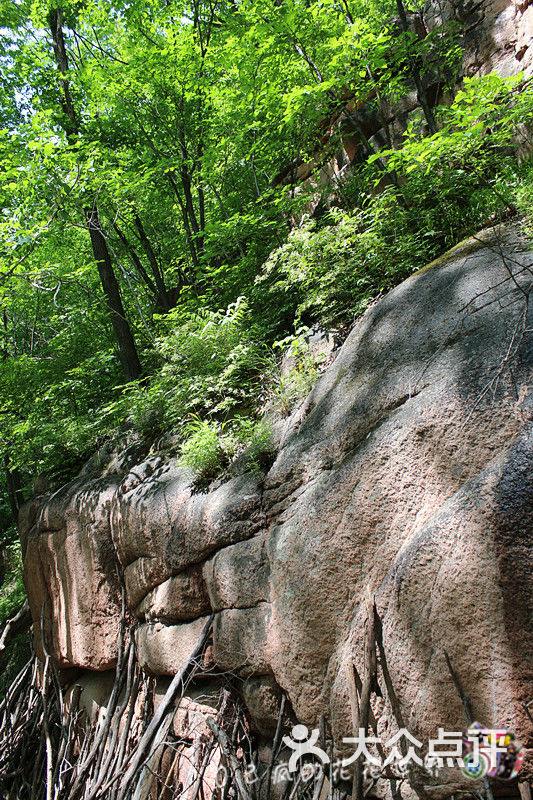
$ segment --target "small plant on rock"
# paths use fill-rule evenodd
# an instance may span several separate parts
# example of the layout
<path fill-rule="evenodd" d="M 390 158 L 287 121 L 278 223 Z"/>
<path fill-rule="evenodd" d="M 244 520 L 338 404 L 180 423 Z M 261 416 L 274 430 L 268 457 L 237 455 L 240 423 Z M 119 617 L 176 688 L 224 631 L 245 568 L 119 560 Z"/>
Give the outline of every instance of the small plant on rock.
<path fill-rule="evenodd" d="M 295 405 L 309 393 L 318 378 L 326 357 L 323 353 L 312 352 L 308 342 L 305 337 L 308 332 L 308 328 L 300 328 L 294 336 L 287 337 L 275 343 L 274 348 L 282 351 L 284 356 L 291 368 L 284 375 L 281 370 L 274 375 L 272 387 L 270 393 L 275 405 L 284 416 L 289 414 Z"/>
<path fill-rule="evenodd" d="M 240 418 L 237 423 L 236 436 L 238 440 L 247 450 L 247 465 L 252 471 L 257 474 L 261 473 L 270 466 L 275 450 L 275 448 L 272 437 L 272 429 L 268 422 L 263 420 L 255 421 L 249 418 Z"/>
<path fill-rule="evenodd" d="M 196 484 L 201 485 L 208 483 L 219 473 L 227 461 L 228 457 L 221 443 L 221 425 L 214 421 L 194 418 L 187 427 L 185 440 L 181 448 L 181 457 L 180 462 L 191 474 Z"/>

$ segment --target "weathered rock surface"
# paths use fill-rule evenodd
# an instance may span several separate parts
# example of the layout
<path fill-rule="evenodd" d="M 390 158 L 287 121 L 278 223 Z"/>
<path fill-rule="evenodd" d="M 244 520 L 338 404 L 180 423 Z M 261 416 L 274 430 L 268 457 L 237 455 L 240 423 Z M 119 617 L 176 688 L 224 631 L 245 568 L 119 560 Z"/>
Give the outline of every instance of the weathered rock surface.
<path fill-rule="evenodd" d="M 216 614 L 214 628 L 214 648 L 216 664 L 223 670 L 227 670 L 237 674 L 242 677 L 267 674 L 271 672 L 271 655 L 268 651 L 270 639 L 271 605 L 266 603 L 261 603 L 254 607 L 246 609 L 226 609 Z"/>
<path fill-rule="evenodd" d="M 501 259 L 495 234 L 484 247 L 471 241 L 399 286 L 361 320 L 300 411 L 303 421 L 297 430 L 290 427 L 277 460 L 266 478 L 264 508 L 277 522 L 269 537 L 272 612 L 271 635 L 278 643 L 271 666 L 280 685 L 302 687 L 292 698 L 298 717 L 311 722 L 324 709 L 348 729 L 346 671 L 352 653 L 362 668 L 365 587 L 375 592 L 393 677 L 405 705 L 410 726 L 428 735 L 438 719 L 455 726 L 465 721 L 443 660 L 444 647 L 457 667 L 479 718 L 496 715 L 524 730 L 526 721 L 518 702 L 531 692 L 532 637 L 530 597 L 503 582 L 501 553 L 507 552 L 508 529 L 533 531 L 533 507 L 523 465 L 514 508 L 508 505 L 502 516 L 500 495 L 508 472 L 517 470 L 516 447 L 531 468 L 533 451 L 519 441 L 531 424 L 531 333 L 520 339 L 526 292 L 531 284 L 532 255 L 522 253 L 519 239 L 508 230 Z M 521 537 L 521 569 L 529 572 L 524 585 L 530 585 L 533 542 L 527 533 Z M 510 634 L 517 624 L 526 626 L 515 640 L 516 652 L 510 647 Z M 509 351 L 514 353 L 513 380 L 504 359 Z M 511 262 L 518 275 L 516 286 L 508 272 Z M 504 618 L 503 608 L 515 607 L 513 618 Z"/>
<path fill-rule="evenodd" d="M 110 533 L 109 518 L 112 498 L 117 487 L 113 477 L 74 483 L 55 493 L 40 507 L 34 500 L 25 508 L 22 517 L 21 533 L 25 583 L 31 607 L 37 652 L 42 653 L 42 635 L 47 650 L 61 667 L 78 666 L 96 670 L 110 669 L 116 661 L 121 612 L 120 587 L 117 561 Z"/>
<path fill-rule="evenodd" d="M 161 623 L 148 623 L 139 625 L 136 631 L 136 641 L 137 657 L 140 665 L 147 671 L 156 675 L 174 675 L 187 660 L 201 634 L 206 622 L 206 618 L 200 618 L 192 622 L 176 625 L 165 625 Z"/>
<path fill-rule="evenodd" d="M 269 598 L 269 565 L 265 533 L 236 544 L 223 548 L 204 564 L 203 572 L 211 606 L 214 611 L 233 608 L 247 609 Z"/>
<path fill-rule="evenodd" d="M 111 519 L 111 533 L 119 559 L 124 568 L 126 587 L 130 605 L 137 606 L 147 592 L 193 565 L 199 564 L 220 548 L 250 537 L 264 525 L 259 478 L 249 474 L 236 476 L 209 493 L 193 493 L 188 475 L 174 463 L 162 466 L 154 472 L 147 474 L 140 465 L 144 480 L 133 480 L 139 471 L 136 467 L 124 480 L 114 497 Z"/>
<path fill-rule="evenodd" d="M 192 568 L 169 578 L 148 592 L 135 610 L 135 614 L 139 619 L 149 621 L 172 622 L 193 620 L 210 611 L 211 607 L 201 570 L 196 567 Z"/>
<path fill-rule="evenodd" d="M 245 473 L 195 494 L 174 461 L 145 462 L 99 481 L 76 483 L 26 509 L 20 519 L 25 548 L 25 578 L 36 624 L 46 597 L 45 619 L 59 662 L 101 670 L 114 661 L 121 596 L 115 570 L 119 565 L 125 576 L 129 605 L 141 618 L 136 640 L 140 661 L 152 674 L 175 674 L 194 645 L 209 609 L 214 609 L 214 659 L 218 668 L 238 674 L 258 731 L 272 730 L 278 687 L 286 691 L 298 720 L 314 726 L 323 713 L 331 721 L 337 741 L 351 732 L 347 673 L 353 659 L 362 672 L 366 596 L 373 593 L 383 625 L 383 641 L 392 682 L 407 728 L 426 742 L 441 727 L 454 731 L 465 727 L 464 711 L 443 658 L 446 649 L 477 717 L 484 725 L 509 726 L 531 748 L 530 727 L 522 703 L 533 698 L 533 490 L 532 309 L 525 301 L 533 283 L 533 251 L 512 224 L 471 239 L 400 285 L 363 316 L 303 404 L 284 423 L 277 460 L 263 479 Z M 381 735 L 398 730 L 388 698 L 374 706 Z"/>
<path fill-rule="evenodd" d="M 261 676 L 247 679 L 243 684 L 242 695 L 253 723 L 258 732 L 268 737 L 272 737 L 276 730 L 279 714 L 281 691 L 275 680 L 269 676 Z"/>
<path fill-rule="evenodd" d="M 477 74 L 487 74 L 495 70 L 503 76 L 511 76 L 523 70 L 526 77 L 533 75 L 533 5 L 529 2 L 514 2 L 510 0 L 458 0 L 439 0 L 429 4 L 424 14 L 425 22 L 430 29 L 435 28 L 445 22 L 455 20 L 460 24 L 463 32 L 464 57 L 464 74 L 470 77 Z"/>

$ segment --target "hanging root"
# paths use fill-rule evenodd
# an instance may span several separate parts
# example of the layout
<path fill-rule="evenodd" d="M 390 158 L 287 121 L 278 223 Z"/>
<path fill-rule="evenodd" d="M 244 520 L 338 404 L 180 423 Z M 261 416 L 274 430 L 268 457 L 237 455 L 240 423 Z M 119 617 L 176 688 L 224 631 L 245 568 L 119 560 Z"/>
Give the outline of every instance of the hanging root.
<path fill-rule="evenodd" d="M 205 719 L 180 739 L 173 724 L 177 709 L 191 682 L 202 675 L 205 650 L 210 640 L 213 621 L 211 617 L 187 660 L 174 678 L 154 711 L 156 681 L 144 674 L 137 663 L 133 635 L 126 635 L 126 625 L 122 626 L 114 682 L 105 708 L 97 721 L 89 719 L 80 702 L 82 688 L 75 684 L 66 694 L 53 661 L 46 652 L 44 664 L 34 656 L 17 675 L 0 704 L 0 799 L 9 800 L 149 800 L 257 800 L 259 787 L 257 770 L 258 754 L 245 714 L 235 692 L 223 687 L 211 715 L 204 706 Z M 272 776 L 266 766 L 261 781 L 263 789 Z M 283 699 L 280 711 L 280 731 L 285 703 Z"/>
<path fill-rule="evenodd" d="M 114 681 L 105 710 L 96 721 L 89 719 L 80 702 L 82 689 L 76 683 L 66 694 L 53 661 L 45 652 L 44 664 L 33 656 L 15 679 L 0 704 L 0 798 L 6 800 L 190 800 L 320 800 L 329 783 L 323 772 L 306 779 L 289 777 L 281 749 L 282 736 L 288 725 L 285 695 L 281 698 L 278 723 L 273 741 L 260 761 L 258 743 L 251 730 L 245 711 L 229 678 L 221 675 L 221 688 L 212 708 L 203 707 L 203 715 L 184 733 L 175 721 L 180 701 L 186 710 L 188 700 L 183 700 L 191 682 L 202 677 L 205 650 L 210 640 L 213 621 L 211 617 L 187 660 L 155 707 L 155 680 L 144 674 L 137 662 L 133 637 L 123 624 Z M 321 744 L 327 748 L 324 720 L 321 726 Z M 347 795 L 335 790 L 335 800 L 348 800 Z M 282 768 L 281 782 L 277 771 Z"/>
<path fill-rule="evenodd" d="M 167 736 L 175 709 L 175 704 L 196 672 L 211 631 L 211 618 L 191 655 L 173 681 L 152 719 L 143 732 L 141 718 L 150 702 L 149 692 L 153 692 L 153 683 L 145 679 L 137 663 L 132 636 L 125 645 L 123 625 L 114 683 L 104 714 L 95 725 L 79 707 L 80 687 L 75 685 L 67 701 L 63 694 L 57 670 L 47 654 L 43 665 L 35 656 L 28 662 L 12 683 L 0 705 L 0 798 L 8 800 L 119 800 L 147 798 L 157 776 L 154 755 L 167 747 Z M 147 765 L 153 763 L 149 792 L 141 792 L 140 786 L 146 784 Z"/>
<path fill-rule="evenodd" d="M 285 694 L 281 697 L 275 734 L 270 742 L 255 737 L 230 675 L 218 675 L 221 687 L 217 696 L 210 695 L 211 706 L 193 702 L 186 696 L 192 687 L 198 690 L 206 676 L 205 651 L 211 639 L 212 616 L 185 663 L 169 684 L 164 697 L 155 696 L 156 680 L 143 672 L 137 661 L 133 637 L 123 624 L 114 681 L 107 704 L 95 721 L 83 709 L 82 688 L 75 684 L 66 693 L 52 659 L 45 653 L 44 664 L 34 657 L 20 671 L 0 703 L 0 800 L 352 800 L 364 800 L 375 788 L 357 771 L 353 783 L 335 773 L 333 742 L 324 716 L 320 722 L 318 745 L 331 757 L 329 766 L 303 762 L 297 773 L 289 774 L 287 764 L 290 753 L 283 749 L 283 735 L 289 732 L 294 721 Z M 353 728 L 377 731 L 377 722 L 369 702 L 371 692 L 379 692 L 378 666 L 400 727 L 404 726 L 385 658 L 380 619 L 372 597 L 368 598 L 364 674 L 360 675 L 351 663 L 349 680 Z M 382 776 L 390 781 L 392 800 L 401 800 L 400 781 L 386 770 Z M 420 797 L 424 796 L 413 777 L 407 781 Z"/>

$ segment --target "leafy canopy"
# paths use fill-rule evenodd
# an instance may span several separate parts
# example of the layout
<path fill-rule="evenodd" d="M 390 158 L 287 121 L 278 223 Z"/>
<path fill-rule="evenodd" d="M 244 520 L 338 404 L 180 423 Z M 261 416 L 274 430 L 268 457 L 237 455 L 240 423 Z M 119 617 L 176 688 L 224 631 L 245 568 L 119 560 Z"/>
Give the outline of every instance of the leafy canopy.
<path fill-rule="evenodd" d="M 297 362 L 292 376 L 279 378 L 276 340 L 287 341 L 300 326 L 346 326 L 383 292 L 466 235 L 503 214 L 533 208 L 529 161 L 518 158 L 519 144 L 526 143 L 533 110 L 531 88 L 519 77 L 506 81 L 495 75 L 464 81 L 454 100 L 433 111 L 438 131 L 431 136 L 423 113 L 414 112 L 403 139 L 387 128 L 391 107 L 414 88 L 415 73 L 424 86 L 432 75 L 453 94 L 461 51 L 453 28 L 438 29 L 422 39 L 398 26 L 396 2 L 352 0 L 149 0 L 65 0 L 60 7 L 46 0 L 3 1 L 0 35 L 0 161 L 2 172 L 0 227 L 0 446 L 5 467 L 0 507 L 5 537 L 12 538 L 12 499 L 29 495 L 33 477 L 45 469 L 56 481 L 67 478 L 103 441 L 143 437 L 151 442 L 171 432 L 192 472 L 207 479 L 247 446 L 258 469 L 267 464 L 271 437 L 259 417 L 267 400 L 286 413 L 316 379 L 321 366 L 306 355 L 305 335 L 290 339 Z M 96 251 L 88 229 L 88 214 L 96 217 L 108 262 L 143 370 L 140 380 L 126 382 L 117 355 L 118 344 Z M 356 156 L 342 181 L 321 184 L 318 175 L 348 136 L 357 141 Z M 358 121 L 358 110 L 381 121 L 385 144 L 368 140 Z M 309 208 L 327 208 L 326 214 L 309 217 Z"/>

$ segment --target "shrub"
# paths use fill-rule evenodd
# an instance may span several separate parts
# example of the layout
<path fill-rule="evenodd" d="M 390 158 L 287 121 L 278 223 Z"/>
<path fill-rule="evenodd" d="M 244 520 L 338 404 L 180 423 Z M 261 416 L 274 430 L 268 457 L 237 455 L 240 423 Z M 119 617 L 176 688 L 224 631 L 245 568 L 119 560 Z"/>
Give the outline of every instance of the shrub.
<path fill-rule="evenodd" d="M 15 542 L 4 547 L 7 558 L 7 570 L 0 589 L 0 628 L 3 626 L 8 617 L 18 610 L 23 603 L 26 597 L 24 585 L 22 579 L 22 560 L 19 542 Z M 30 638 L 26 632 L 15 637 L 9 644 L 2 657 L 0 673 L 0 693 L 3 693 L 31 655 Z"/>
<path fill-rule="evenodd" d="M 533 90 L 523 84 L 522 75 L 508 80 L 493 74 L 468 80 L 451 105 L 438 111 L 440 129 L 432 136 L 425 136 L 419 122 L 410 123 L 402 148 L 379 152 L 354 173 L 352 180 L 352 202 L 358 206 L 352 211 L 333 210 L 320 222 L 309 220 L 289 235 L 288 241 L 271 254 L 257 280 L 273 298 L 285 293 L 297 295 L 296 324 L 319 321 L 324 325 L 343 323 L 363 312 L 373 298 L 386 291 L 469 234 L 494 221 L 503 213 L 515 212 L 517 195 L 522 191 L 522 207 L 530 205 L 526 192 L 521 190 L 523 168 L 517 157 L 517 144 L 531 146 L 527 127 L 533 119 Z M 398 176 L 398 184 L 376 194 L 376 181 L 383 177 L 377 166 L 378 159 Z M 350 187 L 344 186 L 344 192 L 350 194 Z"/>
<path fill-rule="evenodd" d="M 161 368 L 147 384 L 137 384 L 125 389 L 125 400 L 135 428 L 145 434 L 165 428 L 179 432 L 191 414 L 202 417 L 208 414 L 228 417 L 235 410 L 245 404 L 249 405 L 260 380 L 260 374 L 270 362 L 267 345 L 261 342 L 259 333 L 249 326 L 247 301 L 241 297 L 225 311 L 202 310 L 183 318 L 183 309 L 174 311 L 161 320 L 164 330 L 157 343 L 164 362 Z"/>
<path fill-rule="evenodd" d="M 4 624 L 8 617 L 22 605 L 26 596 L 24 585 L 22 579 L 22 560 L 20 548 L 20 544 L 16 542 L 5 547 L 7 559 L 7 571 L 0 589 L 0 626 Z"/>
<path fill-rule="evenodd" d="M 292 368 L 287 374 L 283 375 L 279 367 L 271 373 L 271 383 L 268 393 L 270 399 L 283 416 L 289 414 L 295 404 L 307 395 L 318 378 L 322 366 L 326 357 L 320 353 L 312 353 L 306 335 L 310 329 L 303 327 L 298 329 L 297 333 L 274 343 L 274 349 L 280 350 L 286 358 L 290 359 L 293 364 Z"/>
<path fill-rule="evenodd" d="M 236 439 L 247 452 L 247 466 L 253 472 L 257 474 L 261 473 L 270 465 L 275 449 L 272 438 L 272 432 L 270 424 L 264 420 L 256 421 L 250 418 L 238 418 L 235 422 L 235 435 Z"/>
<path fill-rule="evenodd" d="M 238 417 L 224 425 L 211 420 L 195 419 L 188 424 L 185 430 L 185 440 L 182 444 L 180 462 L 190 473 L 196 486 L 203 487 L 217 476 L 234 457 L 245 450 L 247 458 L 246 463 L 247 468 L 256 473 L 262 472 L 269 464 L 274 451 L 270 425 L 265 421 L 259 421 L 245 417 Z"/>
<path fill-rule="evenodd" d="M 221 469 L 227 459 L 221 441 L 221 428 L 215 421 L 195 419 L 188 424 L 185 433 L 185 439 L 181 448 L 181 463 L 191 474 L 196 484 L 204 484 L 213 478 Z"/>
<path fill-rule="evenodd" d="M 373 297 L 401 280 L 431 257 L 432 251 L 430 243 L 417 228 L 412 227 L 409 212 L 405 209 L 394 191 L 387 191 L 366 206 L 351 213 L 336 210 L 330 213 L 328 224 L 320 226 L 310 220 L 290 235 L 287 243 L 273 253 L 266 263 L 261 281 L 278 283 L 284 286 L 298 286 L 300 298 L 296 319 L 297 324 L 304 319 L 317 320 L 326 325 L 335 325 L 363 312 Z"/>

